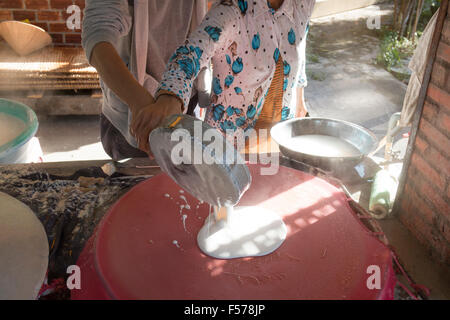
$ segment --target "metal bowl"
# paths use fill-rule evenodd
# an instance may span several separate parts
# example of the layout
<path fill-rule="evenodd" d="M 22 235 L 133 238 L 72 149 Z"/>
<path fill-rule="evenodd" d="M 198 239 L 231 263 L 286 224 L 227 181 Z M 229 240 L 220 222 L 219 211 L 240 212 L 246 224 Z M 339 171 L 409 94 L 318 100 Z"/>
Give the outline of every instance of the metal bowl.
<path fill-rule="evenodd" d="M 361 162 L 370 153 L 375 150 L 378 141 L 375 135 L 367 129 L 355 124 L 348 122 L 339 120 L 324 118 L 298 118 L 278 123 L 271 130 L 271 137 L 279 146 L 282 154 L 290 158 L 319 168 L 327 171 L 342 172 L 352 168 Z M 302 135 L 322 135 L 336 137 L 349 143 L 359 150 L 359 154 L 355 156 L 331 157 L 321 156 L 300 152 L 289 147 L 290 142 L 293 138 Z"/>

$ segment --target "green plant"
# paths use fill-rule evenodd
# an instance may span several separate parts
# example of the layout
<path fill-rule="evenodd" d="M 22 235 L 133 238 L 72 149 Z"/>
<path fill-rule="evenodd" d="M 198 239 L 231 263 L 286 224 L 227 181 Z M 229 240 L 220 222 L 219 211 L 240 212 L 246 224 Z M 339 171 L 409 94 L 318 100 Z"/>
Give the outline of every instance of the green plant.
<path fill-rule="evenodd" d="M 377 57 L 377 63 L 382 65 L 386 67 L 389 71 L 394 67 L 399 65 L 402 59 L 405 59 L 413 55 L 414 51 L 416 47 L 416 42 L 409 39 L 405 37 L 399 37 L 398 32 L 387 29 L 383 29 L 381 36 L 380 47 L 380 51 Z"/>
<path fill-rule="evenodd" d="M 377 57 L 377 63 L 386 67 L 390 72 L 392 68 L 399 66 L 402 60 L 406 61 L 412 56 L 417 45 L 417 40 L 422 35 L 423 31 L 433 15 L 439 8 L 441 0 L 394 0 L 395 7 L 394 10 L 394 21 L 392 26 L 383 28 L 380 32 L 380 51 Z"/>

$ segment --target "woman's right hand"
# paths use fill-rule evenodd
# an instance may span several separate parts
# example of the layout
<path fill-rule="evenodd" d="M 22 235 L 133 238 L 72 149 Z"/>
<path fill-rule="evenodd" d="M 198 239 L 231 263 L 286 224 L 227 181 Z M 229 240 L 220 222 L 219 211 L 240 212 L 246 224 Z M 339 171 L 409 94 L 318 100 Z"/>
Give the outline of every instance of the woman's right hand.
<path fill-rule="evenodd" d="M 182 113 L 182 102 L 176 97 L 168 94 L 164 94 L 159 96 L 155 103 L 146 105 L 146 106 L 138 108 L 132 108 L 132 120 L 130 129 L 130 133 L 135 137 L 138 143 L 138 148 L 151 156 L 151 151 L 149 145 L 149 135 L 153 129 L 157 128 L 168 116 Z"/>

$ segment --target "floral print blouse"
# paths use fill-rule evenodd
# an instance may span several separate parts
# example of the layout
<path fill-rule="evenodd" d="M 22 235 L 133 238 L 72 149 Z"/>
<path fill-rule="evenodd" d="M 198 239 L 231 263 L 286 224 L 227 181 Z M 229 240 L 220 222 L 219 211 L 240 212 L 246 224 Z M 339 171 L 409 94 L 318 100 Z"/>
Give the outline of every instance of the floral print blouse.
<path fill-rule="evenodd" d="M 278 10 L 272 9 L 267 0 L 248 1 L 244 0 L 222 0 L 216 2 L 207 14 L 201 24 L 176 51 L 171 58 L 158 90 L 168 91 L 177 96 L 183 101 L 185 108 L 188 105 L 194 80 L 200 69 L 208 66 L 212 60 L 213 74 L 211 96 L 211 103 L 205 115 L 206 122 L 224 132 L 236 134 L 254 127 L 264 104 L 264 100 L 270 86 L 278 60 L 282 58 L 284 78 L 283 88 L 282 121 L 294 117 L 297 105 L 296 88 L 306 86 L 305 65 L 305 40 L 310 17 L 316 0 L 285 0 Z"/>

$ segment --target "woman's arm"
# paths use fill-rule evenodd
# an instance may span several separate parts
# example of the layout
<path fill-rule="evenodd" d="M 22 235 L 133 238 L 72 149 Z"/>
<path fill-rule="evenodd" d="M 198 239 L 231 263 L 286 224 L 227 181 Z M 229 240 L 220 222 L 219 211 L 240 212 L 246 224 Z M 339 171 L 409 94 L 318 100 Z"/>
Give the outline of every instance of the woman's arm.
<path fill-rule="evenodd" d="M 98 42 L 95 46 L 92 51 L 90 64 L 96 68 L 99 75 L 109 88 L 124 102 L 128 105 L 132 113 L 147 105 L 154 103 L 154 100 L 150 93 L 142 86 L 138 82 L 129 70 L 117 52 L 113 45 L 107 42 Z"/>
<path fill-rule="evenodd" d="M 198 75 L 200 70 L 208 65 L 217 50 L 225 46 L 227 34 L 230 32 L 231 25 L 235 24 L 236 28 L 232 32 L 237 32 L 238 24 L 234 22 L 240 15 L 237 7 L 217 3 L 207 14 L 197 29 L 189 36 L 184 45 L 176 49 L 169 62 L 155 97 L 157 103 L 140 110 L 138 115 L 132 123 L 131 128 L 134 133 L 139 144 L 139 148 L 149 152 L 148 139 L 149 134 L 166 116 L 186 110 L 189 102 L 194 81 Z"/>
<path fill-rule="evenodd" d="M 118 54 L 115 47 L 119 40 L 130 32 L 132 25 L 132 21 L 127 0 L 86 0 L 83 23 L 82 40 L 82 44 L 90 64 L 96 68 L 102 80 L 121 100 L 129 106 L 131 110 L 141 107 L 150 103 L 154 102 L 153 98 L 136 80 Z"/>
<path fill-rule="evenodd" d="M 309 24 L 308 26 L 303 39 L 300 44 L 299 51 L 300 49 L 300 67 L 299 65 L 300 72 L 299 77 L 297 83 L 296 94 L 297 98 L 296 111 L 295 117 L 305 117 L 308 111 L 306 107 L 304 96 L 304 89 L 307 85 L 306 64 L 306 45 L 307 37 L 309 29 Z M 314 3 L 312 0 L 312 8 L 309 10 L 312 10 Z"/>
<path fill-rule="evenodd" d="M 304 98 L 304 88 L 302 87 L 298 87 L 297 90 L 297 104 L 296 113 L 295 117 L 297 118 L 301 117 L 305 117 L 308 111 L 306 107 L 306 106 Z"/>

